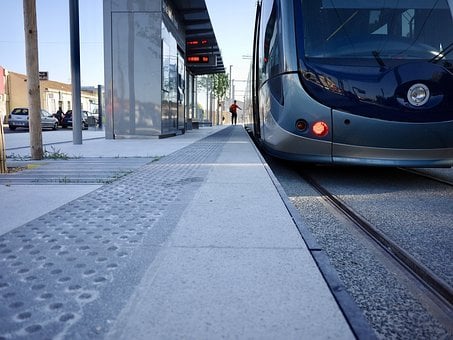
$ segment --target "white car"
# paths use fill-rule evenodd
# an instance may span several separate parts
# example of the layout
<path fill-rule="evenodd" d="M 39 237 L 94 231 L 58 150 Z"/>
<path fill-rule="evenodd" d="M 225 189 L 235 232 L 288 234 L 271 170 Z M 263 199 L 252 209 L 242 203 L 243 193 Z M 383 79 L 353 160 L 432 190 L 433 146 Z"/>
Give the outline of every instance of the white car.
<path fill-rule="evenodd" d="M 9 129 L 14 131 L 17 127 L 29 129 L 29 112 L 28 108 L 14 108 L 8 118 Z M 58 128 L 58 120 L 51 114 L 45 110 L 41 110 L 41 125 L 43 129 L 47 128 L 55 130 Z"/>

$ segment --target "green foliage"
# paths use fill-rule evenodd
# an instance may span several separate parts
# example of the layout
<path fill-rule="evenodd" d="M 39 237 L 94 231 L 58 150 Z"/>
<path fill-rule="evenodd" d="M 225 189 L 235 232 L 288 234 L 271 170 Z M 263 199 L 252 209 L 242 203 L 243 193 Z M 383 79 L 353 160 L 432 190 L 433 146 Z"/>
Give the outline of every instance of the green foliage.
<path fill-rule="evenodd" d="M 208 75 L 202 76 L 197 78 L 197 82 L 198 90 L 206 90 L 208 86 L 208 79 L 210 82 L 210 86 L 213 92 L 215 97 L 220 101 L 224 99 L 227 91 L 229 87 L 229 79 L 227 74 L 223 73 L 216 73 L 218 74 Z"/>
<path fill-rule="evenodd" d="M 215 97 L 220 101 L 224 99 L 227 91 L 229 87 L 229 79 L 227 74 L 223 73 L 218 73 L 213 75 L 214 81 L 214 85 L 213 89 Z"/>

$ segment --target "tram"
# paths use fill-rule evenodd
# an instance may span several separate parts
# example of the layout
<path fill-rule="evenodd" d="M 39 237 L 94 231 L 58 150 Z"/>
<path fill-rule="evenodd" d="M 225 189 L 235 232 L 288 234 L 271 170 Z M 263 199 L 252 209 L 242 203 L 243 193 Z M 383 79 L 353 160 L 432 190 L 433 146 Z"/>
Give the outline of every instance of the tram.
<path fill-rule="evenodd" d="M 306 162 L 355 165 L 417 167 L 453 167 L 453 52 L 453 0 L 261 0 L 257 5 L 251 69 L 248 86 L 249 122 L 246 126 L 270 155 L 285 159 Z"/>

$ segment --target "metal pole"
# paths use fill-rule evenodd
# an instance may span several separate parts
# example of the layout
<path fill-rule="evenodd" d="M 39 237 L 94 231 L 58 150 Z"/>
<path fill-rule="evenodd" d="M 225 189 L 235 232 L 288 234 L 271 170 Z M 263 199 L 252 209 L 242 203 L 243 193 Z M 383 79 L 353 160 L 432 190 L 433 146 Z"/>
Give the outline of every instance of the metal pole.
<path fill-rule="evenodd" d="M 2 114 L 0 113 L 0 173 L 5 173 L 7 172 L 6 155 L 5 143 L 3 127 L 2 128 L 1 124 L 3 124 L 3 120 L 4 118 Z M 0 74 L 0 76 L 4 76 L 2 75 Z"/>
<path fill-rule="evenodd" d="M 205 120 L 209 120 L 209 87 L 210 85 L 209 78 L 206 74 L 205 78 L 206 82 L 206 112 L 204 121 Z"/>
<path fill-rule="evenodd" d="M 194 113 L 193 118 L 197 120 L 199 120 L 198 113 L 198 79 L 196 75 L 194 78 Z"/>
<path fill-rule="evenodd" d="M 70 26 L 70 37 L 71 59 L 71 68 L 72 90 L 72 99 L 73 105 L 72 109 L 73 131 L 73 144 L 82 144 L 82 130 L 81 107 L 81 90 L 80 67 L 80 47 L 79 24 L 79 4 L 78 0 L 70 0 L 69 6 Z"/>
<path fill-rule="evenodd" d="M 229 68 L 229 98 L 231 101 L 232 97 L 232 66 L 234 65 L 230 65 Z"/>
<path fill-rule="evenodd" d="M 30 140 L 31 158 L 35 160 L 41 160 L 43 157 L 43 150 L 41 124 L 41 109 L 40 94 L 39 73 L 38 50 L 37 25 L 36 14 L 36 4 L 35 0 L 23 0 L 24 22 L 24 26 L 26 46 L 26 59 L 27 81 L 28 99 Z"/>
<path fill-rule="evenodd" d="M 101 104 L 103 103 L 102 96 L 102 86 L 100 85 L 98 85 L 98 125 L 101 130 L 102 128 L 102 119 L 103 114 L 102 109 L 103 105 Z"/>

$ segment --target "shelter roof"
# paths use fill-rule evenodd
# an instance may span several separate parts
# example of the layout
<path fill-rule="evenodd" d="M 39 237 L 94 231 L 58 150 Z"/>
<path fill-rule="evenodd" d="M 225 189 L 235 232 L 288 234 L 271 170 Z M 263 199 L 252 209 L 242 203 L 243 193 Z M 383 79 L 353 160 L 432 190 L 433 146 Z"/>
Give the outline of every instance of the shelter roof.
<path fill-rule="evenodd" d="M 206 5 L 205 0 L 172 0 L 175 6 L 182 18 L 185 27 L 186 41 L 199 40 L 203 39 L 208 41 L 208 44 L 190 48 L 191 55 L 204 55 L 208 54 L 213 56 L 217 61 L 212 65 L 188 65 L 188 69 L 196 75 L 219 73 L 224 73 L 225 70 L 221 54 Z"/>

